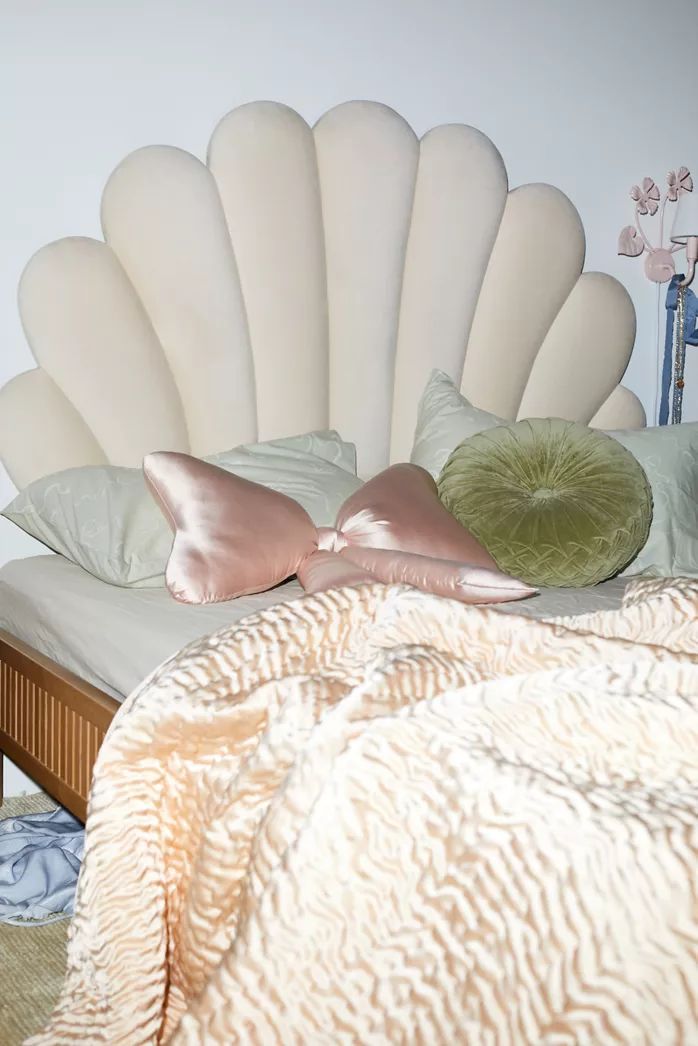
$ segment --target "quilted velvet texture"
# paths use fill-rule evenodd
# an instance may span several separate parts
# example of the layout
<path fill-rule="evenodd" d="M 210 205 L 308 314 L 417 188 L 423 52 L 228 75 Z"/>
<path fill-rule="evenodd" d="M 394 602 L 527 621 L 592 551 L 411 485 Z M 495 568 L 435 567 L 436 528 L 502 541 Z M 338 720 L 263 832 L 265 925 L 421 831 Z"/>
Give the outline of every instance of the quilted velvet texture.
<path fill-rule="evenodd" d="M 647 540 L 652 514 L 651 490 L 644 472 L 633 456 L 612 438 L 575 423 L 552 418 L 527 420 L 497 427 L 467 439 L 456 448 L 446 462 L 438 482 L 440 497 L 452 514 L 486 546 L 501 569 L 533 585 L 580 587 L 599 583 L 622 570 Z"/>

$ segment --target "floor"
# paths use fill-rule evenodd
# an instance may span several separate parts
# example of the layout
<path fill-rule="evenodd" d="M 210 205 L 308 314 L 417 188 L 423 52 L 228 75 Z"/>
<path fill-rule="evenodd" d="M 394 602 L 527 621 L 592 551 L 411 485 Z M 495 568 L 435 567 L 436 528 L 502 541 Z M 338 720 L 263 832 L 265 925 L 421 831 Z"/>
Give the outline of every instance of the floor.
<path fill-rule="evenodd" d="M 64 976 L 66 942 L 69 920 L 41 927 L 19 927 L 0 924 L 0 1046 L 19 1046 L 25 1038 L 41 1029 L 49 1016 L 58 997 Z M 42 794 L 6 799 L 0 809 L 0 820 L 9 817 L 51 809 L 55 804 Z"/>

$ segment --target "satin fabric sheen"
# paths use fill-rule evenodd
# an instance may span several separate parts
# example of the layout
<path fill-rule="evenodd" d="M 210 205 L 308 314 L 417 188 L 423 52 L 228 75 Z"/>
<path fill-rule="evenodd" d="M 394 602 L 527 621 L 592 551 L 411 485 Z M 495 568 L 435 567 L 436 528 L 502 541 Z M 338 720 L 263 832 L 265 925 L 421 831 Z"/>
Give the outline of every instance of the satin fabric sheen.
<path fill-rule="evenodd" d="M 424 590 L 469 602 L 498 602 L 523 598 L 537 591 L 500 572 L 489 553 L 441 504 L 434 479 L 422 468 L 408 463 L 391 466 L 350 496 L 339 511 L 336 528 L 316 528 L 306 511 L 291 498 L 180 452 L 155 452 L 144 459 L 144 471 L 148 485 L 176 535 L 165 575 L 168 589 L 177 600 L 189 603 L 218 602 L 269 589 L 296 573 L 307 592 L 316 592 L 371 580 L 407 583 Z M 360 556 L 360 549 L 384 551 L 385 555 Z"/>
<path fill-rule="evenodd" d="M 75 889 L 84 852 L 84 828 L 71 814 L 59 807 L 50 811 L 8 818 L 0 822 L 0 922 L 18 923 L 36 921 L 50 921 L 57 916 L 73 915 Z"/>
<path fill-rule="evenodd" d="M 294 574 L 299 563 L 317 549 L 317 529 L 306 511 L 291 498 L 183 453 L 157 452 L 146 456 L 143 467 L 148 486 L 176 534 L 165 574 L 168 589 L 175 599 L 188 603 L 218 602 L 269 589 Z"/>
<path fill-rule="evenodd" d="M 359 566 L 350 563 L 339 553 L 319 549 L 298 567 L 298 579 L 306 593 L 312 594 L 347 585 L 352 586 L 376 581 L 375 576 Z"/>
<path fill-rule="evenodd" d="M 339 557 L 348 560 L 351 565 L 345 568 L 348 574 L 352 569 L 360 569 L 369 576 L 386 584 L 407 584 L 433 594 L 467 603 L 495 603 L 521 599 L 536 593 L 535 589 L 528 587 L 497 570 L 412 553 L 400 552 L 396 553 L 390 550 L 347 546 Z M 304 584 L 306 591 L 319 591 L 322 589 L 311 589 Z M 344 585 L 353 583 L 345 578 Z"/>
<path fill-rule="evenodd" d="M 389 1043 L 434 1046 L 687 1046 L 698 1042 L 698 629 L 698 581 L 631 582 L 621 611 L 539 622 L 427 595 L 412 588 L 376 584 L 336 590 L 262 611 L 196 642 L 159 668 L 123 705 L 97 757 L 86 828 L 86 850 L 68 949 L 66 982 L 51 1021 L 30 1046 L 204 1046 L 382 1046 Z"/>
<path fill-rule="evenodd" d="M 496 569 L 496 563 L 484 546 L 446 510 L 439 499 L 437 485 L 427 471 L 416 465 L 403 463 L 391 466 L 369 481 L 346 500 L 338 513 L 336 527 L 350 545 L 360 545 L 418 554 Z"/>

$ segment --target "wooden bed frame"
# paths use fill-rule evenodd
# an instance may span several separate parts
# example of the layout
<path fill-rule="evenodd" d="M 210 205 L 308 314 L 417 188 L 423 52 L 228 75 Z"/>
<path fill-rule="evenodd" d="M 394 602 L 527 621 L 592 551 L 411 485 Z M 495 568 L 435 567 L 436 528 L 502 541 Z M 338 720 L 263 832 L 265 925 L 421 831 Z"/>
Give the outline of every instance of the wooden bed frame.
<path fill-rule="evenodd" d="M 119 707 L 119 702 L 5 631 L 0 630 L 0 750 L 43 789 L 83 822 L 86 818 L 87 801 L 96 757 L 110 723 Z M 0 757 L 0 802 L 2 798 L 2 761 Z"/>
<path fill-rule="evenodd" d="M 38 251 L 24 270 L 18 294 L 23 326 L 39 365 L 0 387 L 0 458 L 18 491 L 44 476 L 88 464 L 139 467 L 145 454 L 157 448 L 207 454 L 277 435 L 334 427 L 356 445 L 364 476 L 409 457 L 419 397 L 432 367 L 448 371 L 467 397 L 495 415 L 512 418 L 517 411 L 565 416 L 605 429 L 642 427 L 646 417 L 637 396 L 617 383 L 631 355 L 635 332 L 634 307 L 625 289 L 609 275 L 582 272 L 585 242 L 580 218 L 571 202 L 553 186 L 532 183 L 509 192 L 507 172 L 495 144 L 471 126 L 452 124 L 433 129 L 420 140 L 400 115 L 378 102 L 358 101 L 338 105 L 313 127 L 281 103 L 248 102 L 217 123 L 209 148 L 210 168 L 179 148 L 141 148 L 125 159 L 108 181 L 100 207 L 107 242 L 80 236 L 61 239 Z M 67 808 L 84 819 L 94 760 L 119 702 L 0 629 L 0 750 Z M 508 335 L 511 315 L 517 316 L 518 362 Z M 191 251 L 192 222 L 202 223 L 196 249 Z M 300 266 L 308 269 L 302 279 L 287 277 Z M 359 319 L 350 302 L 365 302 Z"/>

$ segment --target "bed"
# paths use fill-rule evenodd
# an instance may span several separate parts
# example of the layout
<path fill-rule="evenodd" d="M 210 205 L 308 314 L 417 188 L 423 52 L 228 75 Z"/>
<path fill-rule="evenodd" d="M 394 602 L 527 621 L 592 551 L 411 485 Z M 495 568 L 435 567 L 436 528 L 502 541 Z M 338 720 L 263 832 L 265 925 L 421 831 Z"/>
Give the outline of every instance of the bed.
<path fill-rule="evenodd" d="M 75 466 L 107 463 L 137 467 L 152 449 L 179 450 L 202 456 L 243 443 L 332 426 L 357 445 L 360 474 L 368 478 L 390 462 L 408 460 L 419 395 L 433 367 L 450 374 L 474 403 L 505 418 L 554 415 L 604 428 L 640 428 L 646 419 L 639 400 L 620 383 L 634 343 L 634 310 L 625 289 L 608 275 L 583 271 L 584 232 L 570 200 L 552 186 L 536 184 L 509 190 L 504 163 L 493 143 L 475 128 L 447 124 L 419 137 L 395 111 L 374 102 L 351 102 L 332 109 L 313 127 L 280 103 L 254 102 L 227 114 L 212 133 L 206 164 L 180 149 L 158 145 L 140 149 L 120 163 L 106 185 L 101 210 L 105 242 L 76 236 L 50 244 L 34 255 L 21 279 L 19 298 L 22 321 L 38 366 L 0 389 L 0 455 L 13 482 L 20 489 L 42 476 Z M 83 820 L 95 756 L 122 698 L 177 647 L 270 602 L 301 597 L 297 586 L 215 608 L 181 608 L 169 602 L 166 591 L 113 590 L 57 556 L 10 563 L 0 571 L 0 750 Z M 624 582 L 612 582 L 570 608 L 579 612 L 618 603 Z M 570 609 L 561 592 L 548 594 L 531 613 L 555 615 Z"/>

